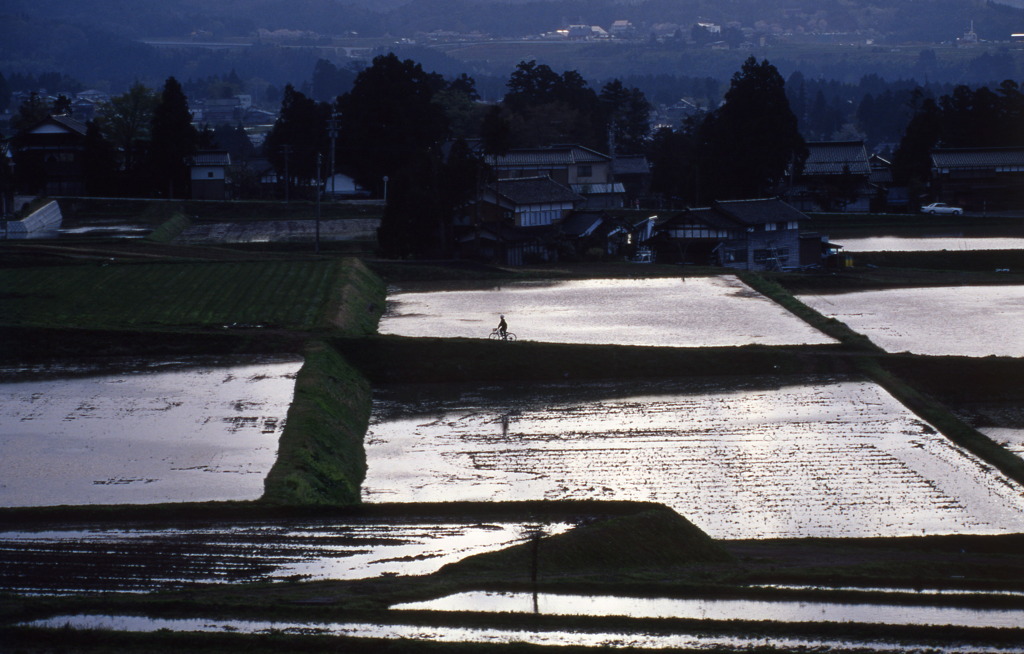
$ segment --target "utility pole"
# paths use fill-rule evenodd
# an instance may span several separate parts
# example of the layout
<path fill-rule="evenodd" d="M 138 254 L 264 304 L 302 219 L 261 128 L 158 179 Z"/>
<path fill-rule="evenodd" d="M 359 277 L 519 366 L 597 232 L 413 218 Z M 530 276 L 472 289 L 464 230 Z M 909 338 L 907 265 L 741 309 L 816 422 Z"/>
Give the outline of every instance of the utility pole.
<path fill-rule="evenodd" d="M 322 154 L 317 152 L 317 168 L 315 189 L 316 193 L 316 210 L 315 233 L 315 252 L 319 254 L 320 250 L 320 231 L 321 209 L 321 174 Z"/>
<path fill-rule="evenodd" d="M 289 165 L 290 155 L 292 154 L 293 150 L 292 146 L 286 144 L 281 147 L 281 151 L 284 156 L 285 168 L 285 202 L 289 204 L 290 198 L 290 184 Z"/>
<path fill-rule="evenodd" d="M 336 198 L 335 187 L 336 163 L 336 142 L 339 132 L 340 118 L 341 114 L 335 111 L 328 122 L 328 132 L 331 142 L 331 148 L 330 157 L 331 155 L 330 168 L 332 197 Z"/>

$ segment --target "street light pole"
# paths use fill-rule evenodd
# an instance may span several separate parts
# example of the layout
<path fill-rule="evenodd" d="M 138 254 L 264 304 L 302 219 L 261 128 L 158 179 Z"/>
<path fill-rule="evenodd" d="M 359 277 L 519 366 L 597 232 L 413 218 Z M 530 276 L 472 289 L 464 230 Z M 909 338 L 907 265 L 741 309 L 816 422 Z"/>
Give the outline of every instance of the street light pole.
<path fill-rule="evenodd" d="M 316 201 L 315 241 L 315 252 L 320 253 L 320 230 L 321 208 L 321 174 L 322 154 L 317 152 L 316 185 L 315 183 Z"/>
<path fill-rule="evenodd" d="M 332 197 L 336 199 L 335 181 L 336 171 L 336 140 L 338 136 L 340 123 L 339 119 L 341 115 L 339 112 L 334 112 L 328 122 L 328 131 L 331 142 L 331 158 L 330 167 L 331 181 Z"/>

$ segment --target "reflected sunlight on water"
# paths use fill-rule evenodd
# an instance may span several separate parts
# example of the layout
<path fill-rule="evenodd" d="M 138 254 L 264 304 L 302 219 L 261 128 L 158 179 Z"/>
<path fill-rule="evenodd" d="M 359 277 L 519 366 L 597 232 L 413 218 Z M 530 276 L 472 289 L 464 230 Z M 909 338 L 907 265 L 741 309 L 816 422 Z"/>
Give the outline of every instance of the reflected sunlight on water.
<path fill-rule="evenodd" d="M 1024 250 L 1024 239 L 1013 237 L 968 237 L 953 236 L 915 237 L 883 236 L 859 238 L 840 238 L 836 239 L 843 247 L 843 251 L 852 253 L 859 252 L 895 251 L 903 252 L 926 251 L 969 251 L 992 250 Z"/>
<path fill-rule="evenodd" d="M 483 289 L 435 291 L 390 289 L 387 310 L 380 323 L 379 333 L 416 337 L 485 337 L 497 325 L 499 314 L 507 316 L 509 328 L 519 339 L 545 342 L 689 347 L 757 344 L 821 344 L 835 342 L 731 276 L 678 278 L 577 280 L 561 282 L 519 282 Z"/>
<path fill-rule="evenodd" d="M 806 651 L 899 653 L 924 652 L 939 654 L 994 654 L 1009 651 L 1003 648 L 978 646 L 961 643 L 946 645 L 931 642 L 927 644 L 886 642 L 881 640 L 859 641 L 823 639 L 679 633 L 656 634 L 637 631 L 560 631 L 556 630 L 441 627 L 395 624 L 251 621 L 243 620 L 187 619 L 166 619 L 119 615 L 65 615 L 32 622 L 30 626 L 50 628 L 103 629 L 148 633 L 163 630 L 184 632 L 274 633 L 342 636 L 358 638 L 413 639 L 443 643 L 458 642 L 491 643 L 529 643 L 539 645 L 573 645 L 589 647 L 622 648 L 631 647 L 649 649 L 679 648 L 692 649 L 732 648 L 742 649 L 777 648 L 783 651 Z"/>
<path fill-rule="evenodd" d="M 362 497 L 368 502 L 501 501 L 536 499 L 595 499 L 653 501 L 668 505 L 717 539 L 831 536 L 891 536 L 944 533 L 992 533 L 1024 530 L 1024 495 L 1018 487 L 951 444 L 875 384 L 860 381 L 796 378 L 784 387 L 778 379 L 745 380 L 742 388 L 628 383 L 618 387 L 585 384 L 490 388 L 447 387 L 426 392 L 421 388 L 398 386 L 379 390 L 366 441 L 368 469 Z"/>
<path fill-rule="evenodd" d="M 85 377 L 48 377 L 21 382 L 0 383 L 0 459 L 3 463 L 3 479 L 0 485 L 0 506 L 35 506 L 257 499 L 263 492 L 263 480 L 276 458 L 278 441 L 293 394 L 295 376 L 303 361 L 293 356 L 246 363 L 209 358 L 205 365 L 158 366 L 151 362 Z"/>
<path fill-rule="evenodd" d="M 714 620 L 747 620 L 793 622 L 851 622 L 896 625 L 948 625 L 968 627 L 1018 627 L 1024 623 L 1024 609 L 972 609 L 953 607 L 839 603 L 800 601 L 772 601 L 717 599 L 646 598 L 599 595 L 571 595 L 540 593 L 535 597 L 530 593 L 470 591 L 431 600 L 401 604 L 391 607 L 397 610 L 412 610 L 535 613 L 553 615 L 619 616 L 637 618 L 672 618 Z"/>
<path fill-rule="evenodd" d="M 824 315 L 842 321 L 854 330 L 863 334 L 888 352 L 910 352 L 929 355 L 991 356 L 1024 357 L 1024 330 L 1019 329 L 1024 317 L 1024 286 L 959 286 L 953 287 L 891 289 L 822 295 L 800 295 L 799 299 Z"/>

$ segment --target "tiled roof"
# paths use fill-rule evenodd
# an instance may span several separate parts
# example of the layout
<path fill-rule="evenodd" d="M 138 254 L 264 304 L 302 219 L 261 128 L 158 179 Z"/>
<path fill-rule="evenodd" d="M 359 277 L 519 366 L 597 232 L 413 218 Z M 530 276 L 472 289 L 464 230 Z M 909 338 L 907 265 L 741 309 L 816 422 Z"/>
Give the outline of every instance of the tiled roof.
<path fill-rule="evenodd" d="M 659 226 L 671 227 L 697 224 L 701 224 L 718 229 L 736 229 L 740 226 L 733 220 L 708 206 L 700 208 L 694 208 L 676 213 L 662 221 L 658 221 Z"/>
<path fill-rule="evenodd" d="M 615 158 L 613 163 L 614 167 L 614 173 L 617 175 L 640 174 L 650 174 L 650 165 L 646 157 L 641 155 L 636 156 L 623 156 Z"/>
<path fill-rule="evenodd" d="M 955 168 L 971 168 L 1020 167 L 1024 166 L 1024 147 L 1008 147 L 1006 148 L 976 148 L 954 149 L 937 149 L 932 151 L 932 162 L 934 167 L 942 169 Z"/>
<path fill-rule="evenodd" d="M 742 225 L 753 225 L 777 222 L 806 220 L 807 216 L 787 203 L 774 197 L 769 199 L 758 199 L 714 202 L 712 208 L 724 214 Z"/>
<path fill-rule="evenodd" d="M 610 157 L 588 148 L 576 145 L 568 146 L 556 146 L 541 148 L 511 150 L 503 155 L 487 155 L 486 160 L 489 165 L 497 167 L 524 166 L 565 166 L 579 164 L 610 162 Z"/>
<path fill-rule="evenodd" d="M 87 129 L 85 124 L 67 115 L 59 114 L 61 115 L 51 115 L 40 121 L 32 131 L 35 131 L 47 123 L 54 123 L 67 130 L 82 135 L 86 135 Z"/>
<path fill-rule="evenodd" d="M 198 151 L 193 157 L 193 164 L 199 166 L 222 166 L 231 164 L 230 154 L 226 151 Z"/>
<path fill-rule="evenodd" d="M 548 176 L 539 177 L 517 178 L 502 180 L 498 183 L 491 185 L 491 189 L 495 191 L 502 197 L 517 205 L 574 202 L 581 201 L 583 198 L 571 189 L 553 180 Z"/>
<path fill-rule="evenodd" d="M 870 174 L 870 166 L 866 150 L 862 141 L 845 141 L 843 142 L 812 142 L 807 144 L 809 155 L 804 165 L 802 174 L 806 176 L 851 174 L 866 175 Z"/>

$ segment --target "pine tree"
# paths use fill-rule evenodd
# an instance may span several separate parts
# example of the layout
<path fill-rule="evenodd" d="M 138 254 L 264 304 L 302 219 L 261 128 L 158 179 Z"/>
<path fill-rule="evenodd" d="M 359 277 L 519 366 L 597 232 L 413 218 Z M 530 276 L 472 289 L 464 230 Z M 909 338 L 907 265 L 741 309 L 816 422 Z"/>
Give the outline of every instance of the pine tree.
<path fill-rule="evenodd" d="M 187 99 L 182 90 L 181 86 L 173 76 L 166 80 L 159 102 L 154 110 L 151 122 L 151 141 L 149 157 L 149 171 L 153 180 L 153 188 L 159 193 L 166 191 L 166 197 L 170 198 L 185 192 L 188 187 L 189 174 L 188 169 L 188 159 L 194 155 L 198 145 L 199 135 L 192 122 Z"/>

